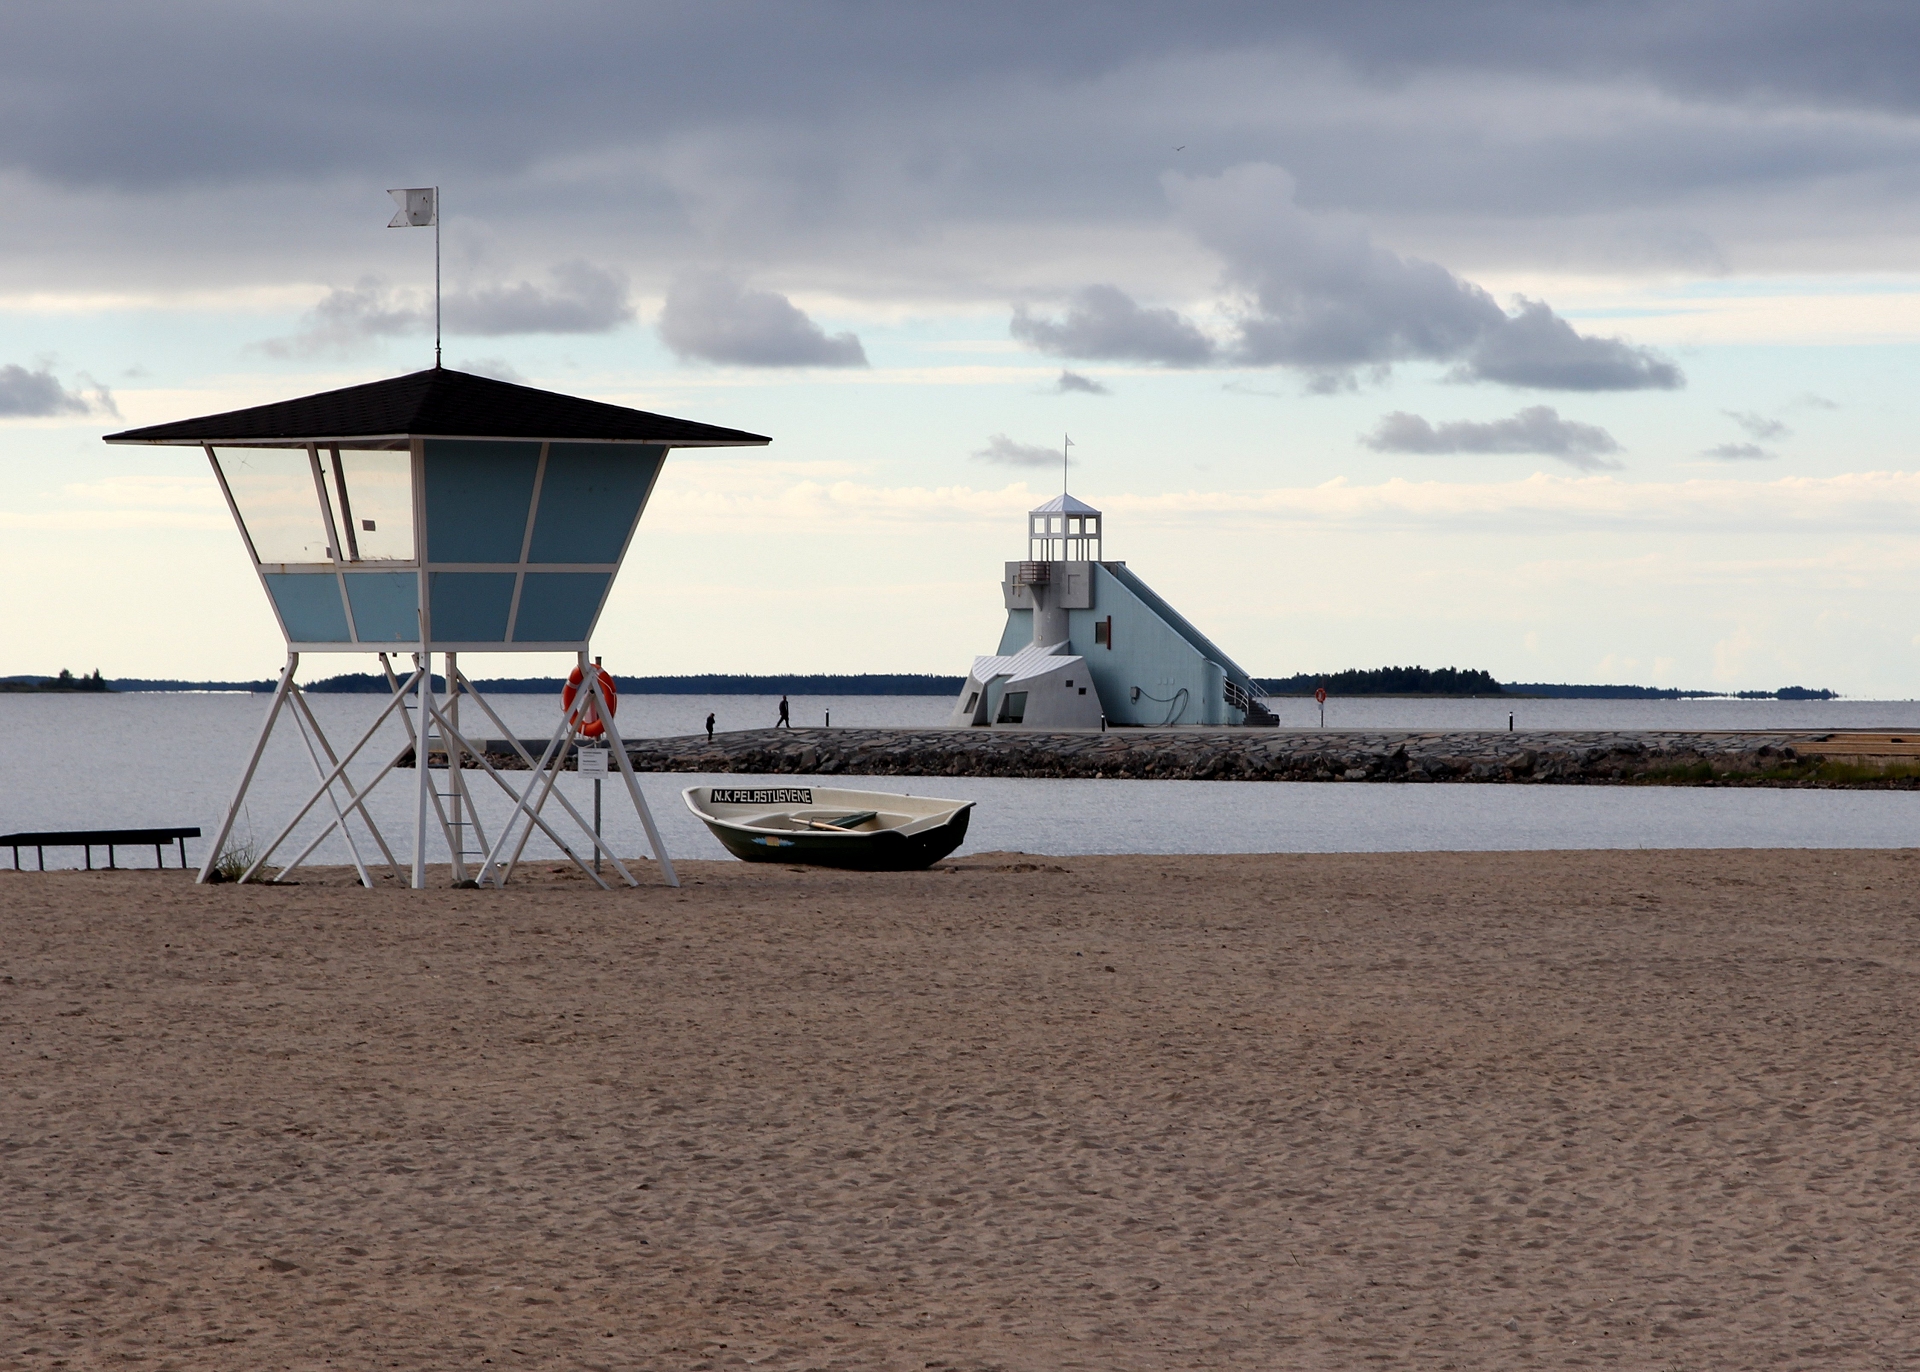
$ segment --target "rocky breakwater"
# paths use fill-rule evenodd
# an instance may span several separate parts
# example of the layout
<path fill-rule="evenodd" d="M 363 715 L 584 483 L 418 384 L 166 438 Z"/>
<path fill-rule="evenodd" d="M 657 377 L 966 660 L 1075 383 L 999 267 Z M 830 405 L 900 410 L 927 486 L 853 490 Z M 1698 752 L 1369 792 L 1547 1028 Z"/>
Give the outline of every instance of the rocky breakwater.
<path fill-rule="evenodd" d="M 1916 778 L 1835 775 L 1817 752 L 1802 753 L 1807 734 L 1676 732 L 1289 732 L 1213 729 L 1026 732 L 934 728 L 766 730 L 627 741 L 635 769 L 643 771 L 822 775 L 1170 779 L 1345 782 L 1557 784 L 1916 785 Z"/>

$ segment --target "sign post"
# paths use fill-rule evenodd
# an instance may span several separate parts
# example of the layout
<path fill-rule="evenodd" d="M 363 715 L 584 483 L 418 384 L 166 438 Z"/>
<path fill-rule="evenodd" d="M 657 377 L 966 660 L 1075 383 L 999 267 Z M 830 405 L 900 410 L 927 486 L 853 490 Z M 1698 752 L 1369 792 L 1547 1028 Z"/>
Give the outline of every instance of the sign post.
<path fill-rule="evenodd" d="M 1320 727 L 1324 730 L 1325 722 L 1325 705 L 1328 693 L 1323 686 L 1315 689 L 1314 698 L 1319 706 L 1320 714 Z"/>
<path fill-rule="evenodd" d="M 608 771 L 609 747 L 582 747 L 577 751 L 578 769 L 581 774 L 593 776 L 594 810 L 593 814 L 595 838 L 601 837 L 602 809 L 602 781 Z M 602 858 L 600 849 L 597 845 L 594 857 L 595 872 L 600 871 Z"/>

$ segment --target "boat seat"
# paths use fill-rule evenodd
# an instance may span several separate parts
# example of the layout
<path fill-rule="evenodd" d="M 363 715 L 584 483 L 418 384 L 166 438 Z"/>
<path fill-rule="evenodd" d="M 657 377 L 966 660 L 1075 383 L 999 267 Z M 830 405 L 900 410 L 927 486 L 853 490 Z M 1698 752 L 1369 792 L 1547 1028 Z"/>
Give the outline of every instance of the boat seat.
<path fill-rule="evenodd" d="M 807 823 L 811 826 L 827 826 L 838 829 L 850 829 L 878 818 L 878 812 L 866 811 L 840 816 L 813 816 L 808 818 Z"/>

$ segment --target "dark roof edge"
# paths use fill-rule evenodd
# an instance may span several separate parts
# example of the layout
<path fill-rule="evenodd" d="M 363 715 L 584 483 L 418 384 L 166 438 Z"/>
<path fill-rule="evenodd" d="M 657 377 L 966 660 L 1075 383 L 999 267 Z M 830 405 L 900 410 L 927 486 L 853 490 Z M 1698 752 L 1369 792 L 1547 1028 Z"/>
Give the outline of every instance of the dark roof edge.
<path fill-rule="evenodd" d="M 310 444 L 319 447 L 350 447 L 372 443 L 396 443 L 416 438 L 490 442 L 551 442 L 575 444 L 607 443 L 676 448 L 766 446 L 772 438 L 741 432 L 738 438 L 714 439 L 666 439 L 567 437 L 550 438 L 470 434 L 394 433 L 302 438 L 234 438 L 208 437 L 152 438 L 138 436 L 145 431 L 138 429 L 103 436 L 102 442 L 125 445 L 201 447 L 274 447 L 303 449 Z"/>

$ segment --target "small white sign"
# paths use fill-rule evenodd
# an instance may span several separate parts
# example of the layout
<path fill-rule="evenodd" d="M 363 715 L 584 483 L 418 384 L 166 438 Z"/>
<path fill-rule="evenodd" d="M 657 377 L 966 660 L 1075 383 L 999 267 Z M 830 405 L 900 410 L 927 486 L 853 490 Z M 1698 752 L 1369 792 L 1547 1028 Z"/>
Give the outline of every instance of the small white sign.
<path fill-rule="evenodd" d="M 582 775 L 605 776 L 609 771 L 610 748 L 583 748 L 578 751 L 578 770 Z"/>

